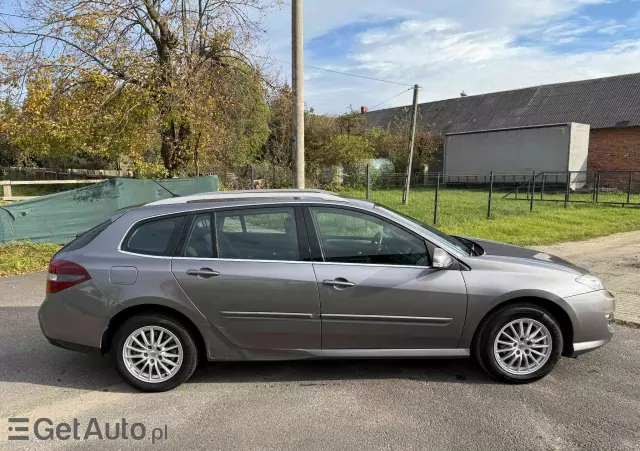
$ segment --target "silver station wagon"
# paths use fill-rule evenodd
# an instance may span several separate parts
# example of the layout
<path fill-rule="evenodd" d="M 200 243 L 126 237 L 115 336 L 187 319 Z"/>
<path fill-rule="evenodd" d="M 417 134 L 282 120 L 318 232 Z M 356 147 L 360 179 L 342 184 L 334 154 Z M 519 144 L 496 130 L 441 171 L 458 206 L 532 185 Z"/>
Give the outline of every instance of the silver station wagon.
<path fill-rule="evenodd" d="M 224 192 L 169 199 L 120 212 L 64 247 L 50 262 L 45 301 L 38 312 L 42 331 L 51 343 L 72 350 L 110 354 L 119 373 L 131 385 L 145 391 L 166 391 L 179 385 L 191 377 L 199 361 L 226 361 L 325 358 L 475 358 L 488 374 L 500 381 L 518 383 L 534 381 L 549 373 L 561 356 L 575 356 L 606 344 L 612 337 L 613 298 L 598 278 L 567 262 L 548 254 L 486 240 L 452 236 L 372 202 L 344 198 L 321 190 L 276 191 Z"/>

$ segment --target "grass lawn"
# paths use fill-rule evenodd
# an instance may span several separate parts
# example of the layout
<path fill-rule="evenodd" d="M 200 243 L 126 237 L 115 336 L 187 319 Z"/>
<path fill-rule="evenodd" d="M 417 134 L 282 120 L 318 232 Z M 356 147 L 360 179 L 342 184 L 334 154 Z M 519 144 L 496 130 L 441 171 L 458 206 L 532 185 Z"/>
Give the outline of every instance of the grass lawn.
<path fill-rule="evenodd" d="M 4 277 L 14 275 L 47 270 L 48 263 L 52 256 L 59 250 L 61 246 L 56 244 L 24 242 L 14 242 L 16 243 L 0 244 L 0 277 Z"/>
<path fill-rule="evenodd" d="M 519 245 L 537 245 L 580 240 L 627 231 L 640 230 L 640 208 L 614 206 L 586 203 L 570 204 L 566 210 L 562 202 L 535 202 L 533 214 L 529 212 L 529 202 L 525 200 L 502 199 L 502 193 L 494 193 L 492 207 L 492 219 L 487 220 L 488 193 L 484 191 L 458 190 L 440 190 L 439 197 L 439 217 L 437 227 L 446 233 L 491 239 Z M 402 205 L 402 189 L 376 190 L 371 191 L 371 200 L 413 217 L 428 224 L 433 224 L 435 193 L 433 189 L 416 188 L 411 191 L 408 205 Z M 365 198 L 365 190 L 344 190 L 340 193 L 345 196 Z M 626 193 L 623 200 L 616 198 L 606 199 L 612 201 L 626 201 Z"/>

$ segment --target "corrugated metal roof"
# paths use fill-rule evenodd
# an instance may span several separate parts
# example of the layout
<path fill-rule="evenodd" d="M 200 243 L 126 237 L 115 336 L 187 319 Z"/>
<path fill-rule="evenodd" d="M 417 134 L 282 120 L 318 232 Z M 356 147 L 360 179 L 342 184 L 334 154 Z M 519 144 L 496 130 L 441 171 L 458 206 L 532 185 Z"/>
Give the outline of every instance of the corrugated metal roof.
<path fill-rule="evenodd" d="M 457 98 L 419 104 L 420 113 L 419 122 L 421 128 L 451 133 L 504 128 L 514 128 L 545 124 L 574 122 L 590 124 L 592 128 L 609 128 L 629 126 L 640 126 L 640 73 L 596 79 L 547 85 L 501 92 Z M 385 126 L 404 116 L 406 106 L 370 112 L 366 114 L 369 123 L 375 126 Z"/>

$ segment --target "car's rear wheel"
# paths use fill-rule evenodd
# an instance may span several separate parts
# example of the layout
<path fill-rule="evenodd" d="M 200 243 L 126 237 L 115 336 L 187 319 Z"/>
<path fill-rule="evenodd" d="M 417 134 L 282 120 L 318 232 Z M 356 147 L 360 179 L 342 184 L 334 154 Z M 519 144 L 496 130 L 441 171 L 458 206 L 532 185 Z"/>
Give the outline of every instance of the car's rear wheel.
<path fill-rule="evenodd" d="M 198 363 L 198 353 L 195 341 L 188 329 L 175 319 L 161 315 L 151 314 L 133 316 L 125 322 L 118 330 L 115 335 L 113 348 L 116 367 L 121 376 L 131 385 L 143 391 L 158 392 L 170 390 L 180 385 L 191 377 Z"/>
<path fill-rule="evenodd" d="M 493 377 L 501 381 L 513 383 L 525 383 L 537 380 L 550 373 L 561 356 L 563 347 L 563 338 L 561 330 L 555 318 L 546 310 L 534 304 L 523 303 L 508 306 L 498 310 L 488 317 L 480 327 L 474 347 L 474 353 L 481 366 Z"/>

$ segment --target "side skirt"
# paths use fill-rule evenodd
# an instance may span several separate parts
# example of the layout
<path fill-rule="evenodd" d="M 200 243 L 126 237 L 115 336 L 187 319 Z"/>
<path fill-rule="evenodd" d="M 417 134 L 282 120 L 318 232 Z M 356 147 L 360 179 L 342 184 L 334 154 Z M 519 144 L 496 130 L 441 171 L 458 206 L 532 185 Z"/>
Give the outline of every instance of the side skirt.
<path fill-rule="evenodd" d="M 466 358 L 470 357 L 470 349 L 308 349 L 286 350 L 253 350 L 245 350 L 243 354 L 236 357 L 230 357 L 218 358 L 209 356 L 208 361 L 280 361 L 310 359 L 389 359 L 432 358 L 436 359 L 455 358 Z"/>
<path fill-rule="evenodd" d="M 322 358 L 421 358 L 468 358 L 470 355 L 470 349 L 325 349 L 320 350 L 304 350 L 313 357 Z"/>

